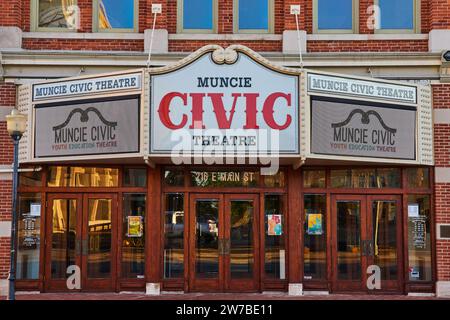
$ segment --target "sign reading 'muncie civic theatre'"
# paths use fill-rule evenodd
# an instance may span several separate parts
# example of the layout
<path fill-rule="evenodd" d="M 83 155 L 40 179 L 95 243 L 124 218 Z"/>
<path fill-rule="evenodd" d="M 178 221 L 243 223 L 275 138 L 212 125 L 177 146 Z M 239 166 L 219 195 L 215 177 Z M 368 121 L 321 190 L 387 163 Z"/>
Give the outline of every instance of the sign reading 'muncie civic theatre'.
<path fill-rule="evenodd" d="M 191 61 L 186 61 L 181 67 L 169 68 L 151 76 L 151 153 L 167 154 L 177 149 L 193 154 L 204 152 L 209 149 L 227 154 L 243 154 L 267 152 L 285 154 L 299 154 L 299 148 L 299 74 L 280 71 L 282 68 L 270 68 L 258 61 L 242 50 L 218 49 L 212 46 L 212 50 L 207 50 Z"/>

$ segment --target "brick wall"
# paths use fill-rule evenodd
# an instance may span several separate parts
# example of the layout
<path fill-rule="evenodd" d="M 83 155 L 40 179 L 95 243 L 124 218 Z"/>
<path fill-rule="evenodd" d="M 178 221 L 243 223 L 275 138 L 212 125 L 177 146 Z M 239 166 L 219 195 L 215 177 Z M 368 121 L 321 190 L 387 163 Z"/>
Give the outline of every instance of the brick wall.
<path fill-rule="evenodd" d="M 434 131 L 435 141 L 435 163 L 436 167 L 450 167 L 450 124 L 435 124 Z M 436 223 L 450 223 L 450 183 L 435 183 L 435 211 Z M 441 281 L 450 281 L 450 240 L 437 240 L 436 248 L 437 260 L 437 278 Z M 450 84 L 442 84 L 438 85 L 433 85 L 433 100 L 434 108 L 450 108 Z"/>
<path fill-rule="evenodd" d="M 0 237 L 0 279 L 7 279 L 9 273 L 10 249 L 10 238 L 8 237 Z"/>
<path fill-rule="evenodd" d="M 396 41 L 388 40 L 372 40 L 368 41 L 307 41 L 307 51 L 310 52 L 388 52 L 428 52 L 428 40 L 394 40 Z"/>
<path fill-rule="evenodd" d="M 12 190 L 12 180 L 4 180 L 0 179 L 0 221 L 11 221 Z M 0 121 L 0 165 L 11 164 L 13 160 L 13 152 L 11 140 L 6 128 L 6 121 Z M 9 245 L 9 237 L 0 237 L 0 279 L 6 279 L 8 275 L 9 269 L 10 243 Z M 15 106 L 16 96 L 16 88 L 14 84 L 4 83 L 0 83 L 0 108 Z"/>
<path fill-rule="evenodd" d="M 431 29 L 450 29 L 450 0 L 430 0 L 430 25 Z"/>
<path fill-rule="evenodd" d="M 22 18 L 22 4 L 23 0 L 2 0 L 0 3 L 0 13 L 1 11 L 0 20 L 0 26 L 20 26 Z"/>
<path fill-rule="evenodd" d="M 281 51 L 282 47 L 282 41 L 210 41 L 212 40 L 205 41 L 179 40 L 169 41 L 169 51 L 180 52 L 192 52 L 205 45 L 212 44 L 216 44 L 221 46 L 226 47 L 232 44 L 240 44 L 248 47 L 255 51 L 266 52 L 272 52 Z"/>
<path fill-rule="evenodd" d="M 308 52 L 347 52 L 352 51 L 363 52 L 377 52 L 381 51 L 402 52 L 409 52 L 413 51 L 422 52 L 428 51 L 427 41 L 376 41 L 362 42 L 340 41 L 315 41 L 308 43 Z M 23 39 L 23 49 L 80 50 L 107 50 L 130 51 L 143 51 L 143 41 L 131 40 L 89 40 L 43 39 Z M 274 32 L 279 35 L 285 30 L 296 30 L 295 17 L 290 14 L 290 5 L 295 4 L 301 4 L 300 28 L 311 35 L 313 27 L 313 0 L 275 0 L 274 13 Z M 151 3 L 161 3 L 164 11 L 157 18 L 156 28 L 166 29 L 171 33 L 177 33 L 177 0 L 139 0 L 139 32 L 152 27 L 153 19 L 151 8 Z M 437 29 L 450 29 L 450 0 L 421 0 L 421 26 L 422 32 L 427 33 L 432 28 Z M 30 0 L 12 0 L 10 1 L 1 1 L 0 8 L 4 14 L 0 20 L 0 25 L 14 25 L 21 26 L 24 31 L 30 31 Z M 233 0 L 219 0 L 218 33 L 223 34 L 233 33 Z M 81 29 L 77 32 L 92 32 L 92 0 L 77 0 L 81 11 Z M 375 0 L 360 0 L 360 16 L 359 25 L 360 33 L 365 34 L 374 33 L 367 26 L 367 20 L 370 16 L 366 9 L 373 4 Z M 194 51 L 205 42 L 200 41 L 187 43 L 174 40 L 169 42 L 169 50 L 187 52 Z M 281 44 L 274 42 L 264 43 L 264 41 L 251 42 L 253 49 L 263 48 L 261 51 L 281 51 Z"/>

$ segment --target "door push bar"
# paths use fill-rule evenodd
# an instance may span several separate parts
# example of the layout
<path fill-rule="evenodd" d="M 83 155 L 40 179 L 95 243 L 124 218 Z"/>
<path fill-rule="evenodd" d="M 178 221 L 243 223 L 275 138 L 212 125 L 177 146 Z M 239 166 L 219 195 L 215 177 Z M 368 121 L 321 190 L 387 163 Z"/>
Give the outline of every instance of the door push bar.
<path fill-rule="evenodd" d="M 230 252 L 230 239 L 218 239 L 218 250 L 220 255 L 228 255 Z"/>

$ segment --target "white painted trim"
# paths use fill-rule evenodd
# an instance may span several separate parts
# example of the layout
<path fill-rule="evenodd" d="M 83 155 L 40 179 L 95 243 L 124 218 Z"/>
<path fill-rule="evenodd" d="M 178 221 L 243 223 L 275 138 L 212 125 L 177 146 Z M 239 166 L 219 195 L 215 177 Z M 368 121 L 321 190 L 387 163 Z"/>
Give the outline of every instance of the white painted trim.
<path fill-rule="evenodd" d="M 0 279 L 0 296 L 7 296 L 8 294 L 9 285 L 9 281 L 6 279 Z"/>
<path fill-rule="evenodd" d="M 67 32 L 25 32 L 22 34 L 23 38 L 56 39 L 89 39 L 87 40 L 96 39 L 109 39 L 116 40 L 114 39 L 125 40 L 144 40 L 144 33 L 121 33 L 107 32 L 89 33 Z"/>
<path fill-rule="evenodd" d="M 0 237 L 10 237 L 11 233 L 11 221 L 0 221 Z"/>
<path fill-rule="evenodd" d="M 437 297 L 448 298 L 450 297 L 450 281 L 437 281 L 436 284 L 436 293 Z"/>
<path fill-rule="evenodd" d="M 434 123 L 437 124 L 450 124 L 450 109 L 434 109 Z"/>
<path fill-rule="evenodd" d="M 413 292 L 409 292 L 408 295 L 408 296 L 417 297 L 433 297 L 436 295 L 433 293 L 423 293 L 419 292 L 417 293 Z"/>
<path fill-rule="evenodd" d="M 435 167 L 435 182 L 438 183 L 450 183 L 450 167 Z"/>
<path fill-rule="evenodd" d="M 329 291 L 304 291 L 303 294 L 305 296 L 322 296 L 329 295 Z"/>
<path fill-rule="evenodd" d="M 429 34 L 311 34 L 307 36 L 307 40 L 310 41 L 358 41 L 381 40 L 429 40 Z"/>
<path fill-rule="evenodd" d="M 10 173 L 0 172 L 0 181 L 7 181 L 5 180 L 9 181 L 12 180 L 12 173 Z"/>
<path fill-rule="evenodd" d="M 169 40 L 203 40 L 207 41 L 222 40 L 253 41 L 259 40 L 270 41 L 281 41 L 283 37 L 281 34 L 190 34 L 184 33 L 186 34 L 169 34 Z"/>
<path fill-rule="evenodd" d="M 42 293 L 39 291 L 16 291 L 16 295 L 37 295 Z"/>

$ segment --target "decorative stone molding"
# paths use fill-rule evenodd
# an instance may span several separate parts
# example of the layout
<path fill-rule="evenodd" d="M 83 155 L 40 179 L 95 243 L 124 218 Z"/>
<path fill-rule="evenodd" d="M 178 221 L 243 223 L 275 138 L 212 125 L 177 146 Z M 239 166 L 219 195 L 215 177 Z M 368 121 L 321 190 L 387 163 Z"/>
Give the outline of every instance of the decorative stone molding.
<path fill-rule="evenodd" d="M 168 52 L 168 31 L 165 29 L 155 29 L 154 32 L 152 49 L 152 53 L 159 54 Z M 147 28 L 144 32 L 144 51 L 148 53 L 150 46 L 151 36 L 152 30 Z"/>
<path fill-rule="evenodd" d="M 450 297 L 450 281 L 437 281 L 436 286 L 436 296 L 439 297 L 446 297 L 446 298 Z"/>
<path fill-rule="evenodd" d="M 9 282 L 7 279 L 0 279 L 0 296 L 8 296 Z"/>
<path fill-rule="evenodd" d="M 20 28 L 16 27 L 0 27 L 0 50 L 9 49 L 21 49 L 22 45 L 22 31 Z"/>
<path fill-rule="evenodd" d="M 302 296 L 303 294 L 303 287 L 302 283 L 289 283 L 288 290 L 288 295 L 295 296 Z"/>
<path fill-rule="evenodd" d="M 11 233 L 11 221 L 0 221 L 0 237 L 10 237 Z"/>
<path fill-rule="evenodd" d="M 160 283 L 147 283 L 146 286 L 146 295 L 160 295 L 161 293 L 161 288 Z"/>

